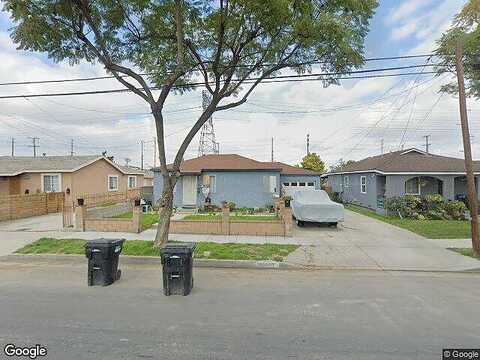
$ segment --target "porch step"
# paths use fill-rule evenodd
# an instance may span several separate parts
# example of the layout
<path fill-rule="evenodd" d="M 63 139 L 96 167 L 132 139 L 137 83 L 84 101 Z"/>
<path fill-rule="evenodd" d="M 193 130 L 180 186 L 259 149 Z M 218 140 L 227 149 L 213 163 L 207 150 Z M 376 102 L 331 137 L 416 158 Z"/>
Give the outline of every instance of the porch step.
<path fill-rule="evenodd" d="M 182 208 L 177 208 L 177 213 L 184 214 L 193 214 L 197 213 L 198 209 L 195 207 L 180 207 Z"/>

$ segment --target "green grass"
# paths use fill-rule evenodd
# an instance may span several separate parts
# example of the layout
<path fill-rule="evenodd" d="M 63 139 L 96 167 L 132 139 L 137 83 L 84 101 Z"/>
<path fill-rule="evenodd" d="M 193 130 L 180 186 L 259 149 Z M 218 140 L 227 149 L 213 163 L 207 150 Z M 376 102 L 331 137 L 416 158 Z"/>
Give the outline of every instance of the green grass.
<path fill-rule="evenodd" d="M 472 248 L 450 248 L 448 249 L 459 253 L 465 256 L 469 256 L 480 260 L 480 257 L 475 256 Z"/>
<path fill-rule="evenodd" d="M 222 244 L 210 242 L 198 242 L 195 252 L 195 258 L 210 259 L 241 260 L 267 260 L 282 261 L 290 253 L 299 247 L 295 245 L 257 244 L 240 244 L 228 243 Z M 42 238 L 16 251 L 19 254 L 59 254 L 84 255 L 84 250 L 85 240 L 77 239 L 64 239 Z M 141 256 L 159 256 L 160 252 L 159 248 L 153 246 L 153 241 L 137 240 L 131 240 L 124 243 L 122 254 L 126 255 Z"/>
<path fill-rule="evenodd" d="M 275 221 L 280 219 L 275 215 L 231 215 L 229 220 L 236 221 Z M 193 220 L 197 221 L 214 220 L 221 220 L 222 216 L 221 214 L 207 214 L 203 215 L 199 214 L 193 215 L 188 215 L 183 218 L 183 220 Z"/>
<path fill-rule="evenodd" d="M 345 208 L 363 215 L 371 217 L 416 233 L 430 239 L 455 239 L 468 238 L 471 236 L 470 231 L 470 221 L 445 220 L 422 220 L 402 219 L 394 217 L 388 217 L 380 215 L 371 210 L 346 203 Z"/>
<path fill-rule="evenodd" d="M 157 223 L 159 218 L 159 217 L 158 213 L 143 213 L 141 219 L 142 229 L 147 229 L 153 226 L 153 224 Z M 122 214 L 115 216 L 115 218 L 120 218 L 131 219 L 133 216 L 133 212 L 127 212 Z"/>

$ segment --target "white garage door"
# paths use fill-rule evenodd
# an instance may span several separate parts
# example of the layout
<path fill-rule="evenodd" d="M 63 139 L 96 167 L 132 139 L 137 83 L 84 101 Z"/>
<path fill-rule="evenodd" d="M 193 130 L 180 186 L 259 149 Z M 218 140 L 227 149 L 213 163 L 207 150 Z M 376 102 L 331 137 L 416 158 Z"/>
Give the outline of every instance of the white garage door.
<path fill-rule="evenodd" d="M 283 190 L 286 195 L 293 196 L 296 190 L 315 190 L 315 182 L 301 182 L 291 181 L 289 182 L 283 182 L 282 185 Z"/>

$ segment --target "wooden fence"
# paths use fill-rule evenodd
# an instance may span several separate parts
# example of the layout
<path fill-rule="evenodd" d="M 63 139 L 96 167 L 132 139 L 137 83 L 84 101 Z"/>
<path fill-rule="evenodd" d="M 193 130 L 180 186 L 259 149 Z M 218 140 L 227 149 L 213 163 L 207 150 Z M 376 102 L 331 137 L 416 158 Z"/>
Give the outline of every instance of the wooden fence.
<path fill-rule="evenodd" d="M 22 195 L 9 195 L 0 197 L 0 221 L 12 220 L 54 213 L 62 211 L 64 199 L 64 194 L 60 192 L 58 193 L 45 193 Z"/>
<path fill-rule="evenodd" d="M 74 198 L 75 206 L 77 206 L 76 201 L 81 198 L 84 199 L 84 203 L 87 208 L 112 205 L 136 199 L 139 199 L 143 197 L 142 188 L 136 188 L 125 191 L 110 192 L 94 194 L 75 194 Z"/>

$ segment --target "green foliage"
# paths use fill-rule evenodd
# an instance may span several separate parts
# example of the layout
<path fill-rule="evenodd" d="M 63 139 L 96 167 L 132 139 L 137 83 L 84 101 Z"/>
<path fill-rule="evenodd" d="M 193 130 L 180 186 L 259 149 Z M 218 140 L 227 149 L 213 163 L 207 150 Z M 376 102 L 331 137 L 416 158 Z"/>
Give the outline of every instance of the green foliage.
<path fill-rule="evenodd" d="M 464 220 L 466 207 L 464 203 L 459 201 L 447 201 L 440 195 L 428 195 L 424 197 L 421 197 L 413 195 L 405 195 L 407 196 L 395 197 L 387 199 L 385 205 L 390 214 L 411 219 L 423 220 L 427 219 L 434 220 Z"/>
<path fill-rule="evenodd" d="M 323 174 L 325 171 L 325 165 L 324 163 L 316 153 L 311 153 L 303 157 L 301 164 L 300 164 L 302 168 L 312 170 Z"/>
<path fill-rule="evenodd" d="M 347 166 L 354 164 L 356 162 L 353 160 L 346 160 L 346 161 L 341 158 L 340 158 L 337 163 L 336 163 L 330 167 L 330 172 L 339 171 L 343 169 Z"/>
<path fill-rule="evenodd" d="M 329 194 L 332 201 L 343 204 L 343 200 L 340 194 L 341 193 L 335 192 Z"/>
<path fill-rule="evenodd" d="M 301 74 L 311 68 L 303 64 L 313 61 L 326 61 L 321 65 L 325 72 L 345 71 L 362 64 L 364 39 L 368 31 L 369 21 L 378 5 L 376 0 L 365 0 L 361 1 L 341 0 L 323 2 L 316 0 L 230 0 L 222 9 L 216 0 L 183 0 L 181 11 L 183 23 L 176 24 L 176 0 L 124 0 L 120 2 L 109 0 L 84 1 L 62 0 L 4 0 L 4 10 L 9 13 L 14 23 L 11 35 L 19 49 L 44 52 L 55 61 L 67 61 L 73 64 L 82 61 L 103 63 L 111 72 L 119 70 L 113 64 L 133 65 L 135 69 L 148 73 L 150 81 L 157 86 L 161 86 L 171 79 L 172 71 L 180 69 L 182 74 L 175 81 L 175 85 L 184 85 L 198 80 L 198 71 L 207 71 L 209 80 L 231 79 L 227 93 L 231 95 L 239 90 L 234 79 L 264 73 L 274 74 L 277 69 L 263 64 L 295 64 L 294 69 Z M 178 62 L 178 43 L 182 44 L 183 65 Z M 177 24 L 183 31 L 183 41 L 177 42 Z M 326 84 L 337 82 L 333 77 L 326 79 Z M 176 90 L 188 90 L 188 86 Z"/>
<path fill-rule="evenodd" d="M 455 68 L 455 47 L 460 43 L 462 47 L 463 57 L 462 61 L 464 65 L 466 90 L 467 96 L 472 96 L 476 98 L 480 98 L 480 72 L 478 69 L 478 49 L 480 45 L 480 30 L 479 26 L 480 16 L 480 0 L 469 0 L 460 13 L 455 18 L 453 26 L 443 34 L 437 42 L 436 54 L 439 55 L 439 65 L 436 70 L 438 74 L 451 73 Z M 458 86 L 456 82 L 452 82 L 443 86 L 441 91 L 451 94 L 458 94 Z"/>

